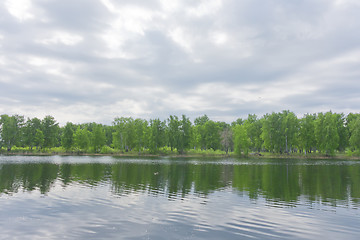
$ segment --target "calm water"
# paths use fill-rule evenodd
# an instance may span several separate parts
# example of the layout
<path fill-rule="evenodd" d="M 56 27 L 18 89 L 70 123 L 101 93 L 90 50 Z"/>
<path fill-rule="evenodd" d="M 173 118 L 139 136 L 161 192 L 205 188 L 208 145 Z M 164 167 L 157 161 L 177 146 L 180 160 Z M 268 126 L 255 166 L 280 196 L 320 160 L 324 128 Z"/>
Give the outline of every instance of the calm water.
<path fill-rule="evenodd" d="M 187 159 L 153 158 L 146 159 L 101 157 L 62 157 L 58 156 L 46 157 L 0 156 L 0 239 L 251 239 L 360 239 L 360 161 L 338 160 L 279 160 L 261 159 L 257 160 L 217 159 Z"/>

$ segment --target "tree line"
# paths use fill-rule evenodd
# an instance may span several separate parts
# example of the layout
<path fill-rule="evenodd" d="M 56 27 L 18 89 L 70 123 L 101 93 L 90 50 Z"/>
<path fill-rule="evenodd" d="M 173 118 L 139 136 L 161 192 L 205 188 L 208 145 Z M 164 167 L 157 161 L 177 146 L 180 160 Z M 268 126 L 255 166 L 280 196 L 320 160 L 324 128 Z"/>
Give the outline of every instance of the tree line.
<path fill-rule="evenodd" d="M 240 118 L 230 124 L 225 122 L 210 120 L 206 114 L 196 118 L 193 123 L 185 114 L 180 117 L 173 115 L 163 121 L 158 118 L 148 120 L 129 117 L 118 117 L 113 120 L 112 125 L 106 125 L 95 123 L 76 124 L 69 122 L 62 126 L 51 116 L 47 116 L 42 119 L 36 118 L 29 118 L 19 115 L 0 115 L 0 148 L 11 152 L 14 147 L 25 149 L 29 151 L 45 151 L 55 147 L 60 148 L 67 152 L 101 153 L 132 152 L 156 154 L 165 152 L 170 153 L 175 152 L 180 154 L 207 151 L 221 151 L 227 154 L 233 152 L 238 155 L 247 155 L 251 152 L 296 153 L 302 153 L 306 154 L 314 152 L 330 155 L 347 150 L 353 152 L 360 152 L 360 114 L 351 113 L 347 115 L 331 112 L 312 114 L 306 114 L 300 118 L 290 111 L 286 110 L 280 112 L 273 112 L 260 117 L 250 113 L 246 119 Z"/>

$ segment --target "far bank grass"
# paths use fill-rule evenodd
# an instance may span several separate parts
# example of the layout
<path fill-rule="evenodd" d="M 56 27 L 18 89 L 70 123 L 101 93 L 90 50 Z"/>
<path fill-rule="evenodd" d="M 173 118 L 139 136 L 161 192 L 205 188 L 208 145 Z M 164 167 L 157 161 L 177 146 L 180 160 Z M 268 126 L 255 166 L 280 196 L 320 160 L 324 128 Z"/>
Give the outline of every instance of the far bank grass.
<path fill-rule="evenodd" d="M 13 147 L 11 151 L 7 151 L 4 147 L 0 149 L 0 153 L 4 155 L 17 155 L 46 156 L 53 155 L 76 156 L 82 155 L 91 156 L 139 156 L 145 157 L 150 156 L 189 157 L 213 157 L 226 158 L 230 157 L 237 158 L 263 158 L 306 159 L 356 159 L 360 160 L 360 151 L 354 152 L 348 150 L 344 152 L 338 152 L 334 155 L 330 156 L 316 152 L 304 154 L 305 153 L 282 153 L 284 154 L 267 152 L 252 152 L 248 154 L 248 156 L 241 155 L 241 156 L 232 152 L 226 153 L 225 151 L 209 149 L 207 150 L 191 149 L 181 154 L 176 151 L 176 149 L 171 150 L 169 147 L 160 148 L 157 153 L 152 153 L 147 150 L 137 151 L 129 151 L 127 152 L 111 148 L 105 145 L 99 152 L 96 152 L 91 149 L 85 151 L 78 149 L 74 149 L 66 151 L 63 147 L 57 147 L 45 149 L 38 149 L 34 148 L 32 149 L 25 147 Z"/>

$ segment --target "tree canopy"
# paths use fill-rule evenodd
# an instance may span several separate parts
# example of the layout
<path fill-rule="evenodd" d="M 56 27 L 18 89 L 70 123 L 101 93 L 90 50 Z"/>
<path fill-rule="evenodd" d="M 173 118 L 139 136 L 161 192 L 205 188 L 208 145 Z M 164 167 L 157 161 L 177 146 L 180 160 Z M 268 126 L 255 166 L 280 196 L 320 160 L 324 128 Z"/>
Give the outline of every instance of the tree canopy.
<path fill-rule="evenodd" d="M 354 151 L 360 151 L 360 114 L 351 113 L 347 115 L 330 112 L 313 114 L 307 114 L 299 118 L 292 111 L 287 111 L 269 113 L 260 118 L 250 113 L 246 119 L 239 118 L 230 124 L 212 120 L 206 115 L 196 118 L 193 124 L 186 115 L 179 116 L 171 115 L 164 121 L 158 118 L 147 120 L 139 118 L 125 117 L 116 117 L 111 126 L 94 123 L 76 124 L 69 122 L 61 128 L 53 116 L 47 116 L 43 119 L 35 118 L 25 120 L 25 116 L 15 115 L 10 116 L 5 114 L 0 116 L 0 147 L 10 152 L 14 146 L 38 150 L 60 147 L 69 152 L 88 152 L 99 153 L 107 151 L 159 153 L 165 149 L 182 154 L 191 151 L 223 151 L 227 154 L 232 151 L 239 155 L 246 155 L 250 152 L 292 153 L 296 152 L 305 154 L 315 152 L 330 155 L 347 150 Z"/>

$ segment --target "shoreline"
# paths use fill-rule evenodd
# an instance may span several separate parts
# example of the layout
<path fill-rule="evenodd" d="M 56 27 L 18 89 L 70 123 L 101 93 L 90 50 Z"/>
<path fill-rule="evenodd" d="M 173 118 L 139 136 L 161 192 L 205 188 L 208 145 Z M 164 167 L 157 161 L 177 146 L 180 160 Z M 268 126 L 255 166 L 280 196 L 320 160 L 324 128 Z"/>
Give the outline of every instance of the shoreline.
<path fill-rule="evenodd" d="M 173 154 L 150 154 L 146 153 L 142 154 L 128 153 L 92 153 L 56 152 L 0 152 L 0 156 L 62 156 L 102 156 L 125 157 L 159 157 L 182 158 L 220 158 L 227 158 L 250 159 L 259 159 L 263 158 L 265 159 L 269 158 L 274 159 L 322 159 L 329 159 L 327 160 L 335 159 L 356 160 L 360 160 L 360 156 L 347 156 L 343 154 L 339 155 L 332 156 L 320 155 L 314 155 L 310 154 L 306 155 L 277 154 L 272 154 L 266 153 L 264 154 L 260 153 L 256 153 L 250 154 L 246 157 L 242 156 L 240 157 L 233 154 L 227 154 L 229 155 L 221 154 Z"/>

